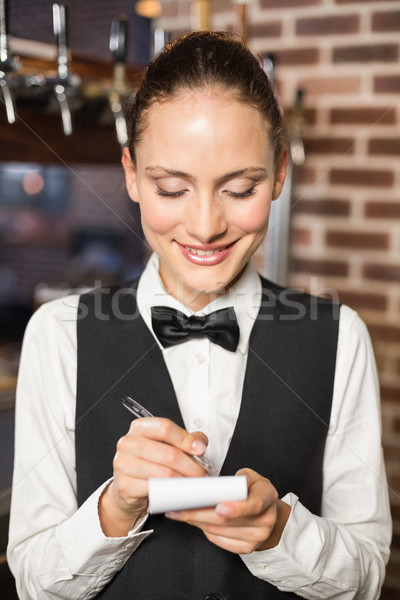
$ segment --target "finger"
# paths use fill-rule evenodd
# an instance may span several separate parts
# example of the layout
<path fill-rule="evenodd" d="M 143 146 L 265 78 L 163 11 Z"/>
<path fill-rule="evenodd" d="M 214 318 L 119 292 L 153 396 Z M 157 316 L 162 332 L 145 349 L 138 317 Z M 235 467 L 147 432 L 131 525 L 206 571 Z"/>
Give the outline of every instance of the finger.
<path fill-rule="evenodd" d="M 261 476 L 254 471 L 247 469 L 242 469 L 235 474 L 238 475 L 245 475 L 248 482 L 248 498 L 244 501 L 233 501 L 220 503 L 216 508 L 217 513 L 229 520 L 251 518 L 264 514 L 270 507 L 276 505 L 278 498 L 278 494 L 276 490 L 269 480 Z"/>
<path fill-rule="evenodd" d="M 227 537 L 216 535 L 208 534 L 210 535 L 206 535 L 207 539 L 212 543 L 223 549 L 233 553 L 240 554 L 249 554 L 257 549 L 259 544 L 256 544 L 251 541 L 247 540 L 232 539 Z"/>
<path fill-rule="evenodd" d="M 242 516 L 232 516 L 234 512 L 234 507 L 227 516 L 216 511 L 220 506 L 213 508 L 188 510 L 182 511 L 175 511 L 166 513 L 166 516 L 174 520 L 184 521 L 188 523 L 199 527 L 204 530 L 210 527 L 228 527 L 232 529 L 238 527 L 242 528 L 261 527 L 269 529 L 274 526 L 276 519 L 276 504 L 274 503 L 267 507 L 264 511 L 259 514 L 253 514 Z M 235 503 L 223 503 L 229 506 L 237 504 Z M 240 500 L 239 504 L 245 502 Z"/>
<path fill-rule="evenodd" d="M 208 440 L 206 436 L 202 432 L 198 431 L 191 433 L 182 428 L 172 421 L 168 419 L 157 417 L 153 417 L 134 420 L 131 424 L 129 433 L 135 433 L 139 435 L 164 442 L 176 447 L 189 454 L 198 455 L 202 455 L 206 451 Z"/>
<path fill-rule="evenodd" d="M 141 436 L 127 434 L 117 442 L 117 451 L 114 460 L 114 470 L 121 470 L 132 476 L 150 477 L 204 476 L 205 470 L 186 453 L 172 445 L 152 439 Z M 141 459 L 148 462 L 147 476 L 142 463 L 136 462 Z M 141 467 L 139 472 L 136 470 Z"/>
<path fill-rule="evenodd" d="M 233 540 L 250 543 L 254 548 L 266 540 L 270 535 L 272 528 L 270 527 L 224 527 L 210 526 L 200 527 L 195 524 L 194 525 L 199 527 L 203 531 L 207 538 L 214 537 L 212 538 L 220 537 L 231 540 Z"/>

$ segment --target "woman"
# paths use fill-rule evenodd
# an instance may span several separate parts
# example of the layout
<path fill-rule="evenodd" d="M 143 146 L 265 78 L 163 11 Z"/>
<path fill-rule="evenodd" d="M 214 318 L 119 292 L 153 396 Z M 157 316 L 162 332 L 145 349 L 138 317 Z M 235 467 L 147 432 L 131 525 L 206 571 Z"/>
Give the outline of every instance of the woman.
<path fill-rule="evenodd" d="M 279 109 L 265 74 L 249 50 L 222 33 L 191 33 L 166 48 L 148 68 L 132 109 L 129 146 L 122 157 L 130 199 L 140 204 L 143 232 L 154 253 L 140 279 L 124 288 L 103 290 L 46 305 L 34 315 L 25 337 L 18 391 L 15 472 L 8 557 L 22 598 L 244 599 L 279 598 L 379 598 L 390 539 L 390 516 L 380 442 L 379 407 L 376 374 L 370 342 L 364 326 L 352 309 L 279 287 L 259 277 L 249 261 L 267 233 L 270 204 L 281 194 L 287 161 Z M 192 477 L 206 474 L 191 456 L 205 453 L 222 475 L 246 475 L 249 492 L 247 501 L 224 502 L 215 507 L 148 517 L 148 477 Z M 194 323 L 178 313 L 176 325 L 190 321 L 189 329 L 169 336 L 171 308 L 189 317 L 209 315 L 212 323 L 224 316 L 221 337 L 207 338 L 204 317 Z M 158 417 L 132 421 L 120 404 L 120 396 L 129 394 Z"/>

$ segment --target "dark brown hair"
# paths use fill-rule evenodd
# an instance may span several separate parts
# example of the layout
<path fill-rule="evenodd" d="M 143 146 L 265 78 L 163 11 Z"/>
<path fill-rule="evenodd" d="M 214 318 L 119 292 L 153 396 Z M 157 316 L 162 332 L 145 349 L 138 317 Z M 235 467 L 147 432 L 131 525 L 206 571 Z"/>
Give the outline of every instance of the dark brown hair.
<path fill-rule="evenodd" d="M 149 109 L 154 103 L 169 99 L 183 89 L 197 90 L 205 87 L 214 86 L 221 87 L 232 92 L 236 100 L 252 106 L 258 110 L 269 125 L 271 142 L 275 150 L 275 161 L 280 157 L 283 143 L 283 134 L 281 114 L 277 100 L 267 76 L 255 56 L 240 42 L 234 39 L 228 34 L 220 32 L 197 31 L 185 35 L 170 44 L 149 63 L 131 108 L 129 116 L 129 148 L 132 159 L 135 163 L 135 145 L 140 141 L 146 126 L 146 115 Z"/>

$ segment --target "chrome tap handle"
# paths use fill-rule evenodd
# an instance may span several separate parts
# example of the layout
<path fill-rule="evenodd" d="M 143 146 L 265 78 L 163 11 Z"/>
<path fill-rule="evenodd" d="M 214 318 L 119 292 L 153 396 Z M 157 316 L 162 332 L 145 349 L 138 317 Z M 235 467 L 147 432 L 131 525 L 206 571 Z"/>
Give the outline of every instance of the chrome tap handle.
<path fill-rule="evenodd" d="M 58 77 L 48 81 L 54 85 L 54 92 L 60 109 L 63 126 L 64 134 L 68 136 L 72 134 L 72 118 L 66 91 L 71 82 L 70 81 L 68 48 L 67 33 L 67 8 L 64 4 L 53 3 L 53 28 L 57 46 Z"/>
<path fill-rule="evenodd" d="M 8 36 L 8 0 L 0 0 L 0 63 L 7 63 L 9 59 Z"/>
<path fill-rule="evenodd" d="M 112 20 L 109 44 L 110 51 L 112 55 L 114 62 L 125 64 L 127 52 L 127 43 L 128 21 L 126 15 L 120 15 L 119 17 Z"/>
<path fill-rule="evenodd" d="M 55 86 L 54 91 L 60 108 L 64 134 L 68 136 L 72 134 L 72 118 L 71 113 L 66 94 L 65 86 L 60 83 Z"/>
<path fill-rule="evenodd" d="M 16 120 L 16 114 L 13 100 L 7 79 L 7 73 L 16 70 L 18 67 L 18 61 L 15 61 L 9 53 L 8 34 L 8 0 L 0 0 L 0 88 L 4 101 L 8 123 L 13 124 Z"/>
<path fill-rule="evenodd" d="M 0 89 L 2 93 L 4 100 L 6 111 L 7 119 L 10 124 L 13 124 L 16 120 L 16 115 L 13 101 L 8 85 L 6 78 L 0 78 Z"/>
<path fill-rule="evenodd" d="M 69 61 L 68 54 L 67 31 L 67 9 L 65 5 L 55 3 L 53 6 L 53 28 L 58 50 L 57 62 L 58 60 L 58 74 L 61 79 L 67 79 L 69 75 Z"/>
<path fill-rule="evenodd" d="M 271 54 L 268 54 L 264 57 L 263 62 L 263 68 L 270 82 L 273 87 L 275 86 L 275 80 L 276 60 L 275 55 Z"/>
<path fill-rule="evenodd" d="M 127 87 L 126 80 L 126 66 L 125 66 L 127 51 L 127 44 L 128 22 L 126 15 L 121 15 L 112 21 L 109 46 L 114 62 L 114 66 L 112 87 L 109 93 L 109 104 L 114 117 L 116 130 L 118 141 L 123 148 L 126 145 L 128 140 L 126 119 L 123 106 L 123 95 Z"/>

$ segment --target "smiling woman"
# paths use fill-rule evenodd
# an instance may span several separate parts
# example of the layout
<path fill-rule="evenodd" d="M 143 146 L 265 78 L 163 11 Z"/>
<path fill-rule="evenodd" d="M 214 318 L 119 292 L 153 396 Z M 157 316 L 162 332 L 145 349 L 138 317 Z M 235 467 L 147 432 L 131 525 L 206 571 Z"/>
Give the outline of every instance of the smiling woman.
<path fill-rule="evenodd" d="M 271 201 L 279 196 L 284 181 L 287 156 L 284 150 L 275 165 L 274 158 L 275 150 L 270 140 L 268 124 L 257 109 L 233 98 L 228 90 L 214 86 L 194 91 L 185 88 L 168 100 L 153 105 L 148 109 L 146 119 L 147 125 L 140 140 L 135 146 L 135 165 L 131 160 L 129 150 L 125 149 L 123 161 L 125 169 L 128 193 L 135 202 L 139 202 L 145 236 L 160 259 L 160 276 L 167 291 L 193 310 L 200 310 L 218 295 L 226 292 L 239 276 L 267 233 Z"/>
<path fill-rule="evenodd" d="M 16 454 L 8 557 L 21 598 L 86 598 L 152 600 L 270 600 L 286 598 L 377 600 L 382 584 L 392 531 L 380 441 L 379 396 L 373 352 L 366 328 L 351 308 L 278 286 L 258 275 L 250 260 L 267 232 L 271 203 L 279 196 L 285 177 L 287 159 L 278 104 L 263 69 L 245 46 L 222 33 L 193 32 L 170 44 L 149 66 L 132 108 L 129 146 L 122 155 L 127 188 L 132 201 L 139 204 L 144 233 L 153 253 L 140 279 L 110 290 L 106 288 L 44 305 L 34 316 L 27 329 L 20 367 L 16 419 Z M 148 514 L 149 478 L 206 477 L 202 463 L 192 458 L 203 455 L 221 476 L 246 476 L 249 497 L 160 515 Z M 119 397 L 132 396 L 150 414 L 131 423 Z"/>

